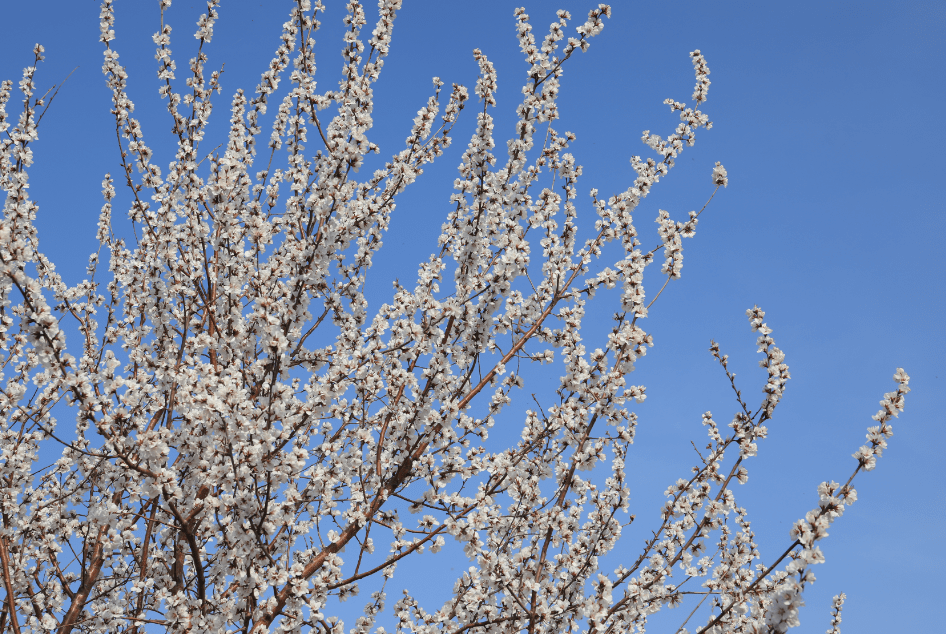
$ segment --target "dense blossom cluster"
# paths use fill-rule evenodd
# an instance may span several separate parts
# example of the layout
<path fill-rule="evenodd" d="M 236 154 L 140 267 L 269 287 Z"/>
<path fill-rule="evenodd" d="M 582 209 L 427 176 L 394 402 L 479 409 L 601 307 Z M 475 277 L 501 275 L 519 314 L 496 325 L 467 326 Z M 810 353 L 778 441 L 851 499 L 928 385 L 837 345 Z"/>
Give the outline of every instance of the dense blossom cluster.
<path fill-rule="evenodd" d="M 494 153 L 495 68 L 478 49 L 476 130 L 465 151 L 436 252 L 420 264 L 414 287 L 396 281 L 391 300 L 369 315 L 364 282 L 402 192 L 451 144 L 450 132 L 470 98 L 464 87 L 433 80 L 433 93 L 418 112 L 402 149 L 361 181 L 354 176 L 380 148 L 371 141 L 373 91 L 390 46 L 399 0 L 381 0 L 371 37 L 362 37 L 368 18 L 360 2 L 348 1 L 341 83 L 318 91 L 313 37 L 325 9 L 319 0 L 294 2 L 278 48 L 253 95 L 235 92 L 225 150 L 206 153 L 204 139 L 221 75 L 205 70 L 220 0 L 209 0 L 195 35 L 200 47 L 187 66 L 183 95 L 165 16 L 155 37 L 159 94 L 170 116 L 176 150 L 167 170 L 159 168 L 134 110 L 115 40 L 112 0 L 101 7 L 101 38 L 135 243 L 112 224 L 117 191 L 109 174 L 87 281 L 68 287 L 40 248 L 27 175 L 44 99 L 33 96 L 41 46 L 20 82 L 24 109 L 15 124 L 7 118 L 13 82 L 0 83 L 0 182 L 5 196 L 0 231 L 0 490 L 1 631 L 176 632 L 419 632 L 643 632 L 650 614 L 696 600 L 709 611 L 699 633 L 783 631 L 797 623 L 802 592 L 823 557 L 816 543 L 856 495 L 850 481 L 820 485 L 818 507 L 792 526 L 790 547 L 765 568 L 746 513 L 729 485 L 744 482 L 790 374 L 758 307 L 747 311 L 768 376 L 758 408 L 746 404 L 718 344 L 710 348 L 733 388 L 737 411 L 725 433 L 707 411 L 702 420 L 710 439 L 690 477 L 669 486 L 656 530 L 637 558 L 608 571 L 602 564 L 631 520 L 625 467 L 645 389 L 627 378 L 653 341 L 637 322 L 648 315 L 643 272 L 663 247 L 666 281 L 681 277 L 683 237 L 693 237 L 701 209 L 681 223 L 658 211 L 658 246 L 643 249 L 632 219 L 638 205 L 710 119 L 698 109 L 707 99 L 709 68 L 698 50 L 691 54 L 697 80 L 692 105 L 666 100 L 681 121 L 667 139 L 645 132 L 642 138 L 659 158 L 631 157 L 636 179 L 623 193 L 577 202 L 581 167 L 567 150 L 575 135 L 554 130 L 563 65 L 602 30 L 611 8 L 600 4 L 568 38 L 570 14 L 561 10 L 540 43 L 523 8 L 514 13 L 518 43 L 529 67 L 515 131 L 503 158 Z M 439 552 L 452 537 L 473 564 L 455 580 L 449 601 L 426 608 L 406 588 L 387 613 L 387 588 L 403 558 Z M 527 378 L 531 363 L 561 363 L 564 373 L 552 399 L 526 412 L 516 444 L 498 448 L 486 439 Z M 889 420 L 902 410 L 909 378 L 899 369 L 854 471 L 873 469 L 892 432 Z M 620 308 L 604 349 L 586 350 L 580 328 L 597 289 L 620 287 Z M 360 583 L 371 587 L 362 617 L 344 623 L 337 602 L 358 595 Z M 63 401 L 75 416 L 74 432 L 57 423 L 52 408 Z M 62 449 L 55 464 L 36 470 L 40 445 Z M 726 169 L 716 162 L 713 193 L 729 182 Z M 273 126 L 266 143 L 256 144 L 271 105 Z M 63 319 L 78 325 L 79 341 L 67 341 Z M 96 278 L 101 253 L 108 255 L 108 280 Z M 835 599 L 833 633 L 839 624 L 842 595 Z M 579 222 L 595 229 L 580 241 Z"/>

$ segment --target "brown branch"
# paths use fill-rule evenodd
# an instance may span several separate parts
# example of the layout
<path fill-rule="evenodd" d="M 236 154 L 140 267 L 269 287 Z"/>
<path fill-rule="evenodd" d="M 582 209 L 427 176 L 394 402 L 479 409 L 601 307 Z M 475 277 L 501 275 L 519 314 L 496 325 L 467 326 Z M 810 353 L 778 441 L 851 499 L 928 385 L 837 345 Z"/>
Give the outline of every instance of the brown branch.
<path fill-rule="evenodd" d="M 0 538 L 0 563 L 2 563 L 2 571 L 4 584 L 7 592 L 7 601 L 11 618 L 11 624 L 14 634 L 20 634 L 19 626 L 17 618 L 14 593 L 10 571 L 9 558 L 6 546 L 6 538 Z"/>
<path fill-rule="evenodd" d="M 142 542 L 141 554 L 139 567 L 140 571 L 139 576 L 139 581 L 144 582 L 146 577 L 148 565 L 148 545 L 150 541 L 154 523 L 155 515 L 157 511 L 157 495 L 148 503 L 152 506 L 151 516 L 148 521 L 145 536 Z M 143 591 L 139 594 L 135 614 L 142 614 L 145 594 Z M 130 634 L 137 634 L 139 627 L 137 623 L 131 629 Z M 136 617 L 127 617 L 131 619 Z"/>
<path fill-rule="evenodd" d="M 81 584 L 58 630 L 58 634 L 70 634 L 75 626 L 95 583 L 99 575 L 104 561 L 103 550 L 103 538 L 108 526 L 101 525 L 92 550 L 89 567 L 83 576 Z"/>
<path fill-rule="evenodd" d="M 200 549 L 193 530 L 193 524 L 197 515 L 203 508 L 203 499 L 209 491 L 209 486 L 203 485 L 197 495 L 199 500 L 190 514 L 185 519 L 165 491 L 165 497 L 169 507 L 181 526 L 181 530 L 189 546 L 197 580 L 197 594 L 203 609 L 206 609 L 206 586 L 204 573 L 200 555 Z"/>

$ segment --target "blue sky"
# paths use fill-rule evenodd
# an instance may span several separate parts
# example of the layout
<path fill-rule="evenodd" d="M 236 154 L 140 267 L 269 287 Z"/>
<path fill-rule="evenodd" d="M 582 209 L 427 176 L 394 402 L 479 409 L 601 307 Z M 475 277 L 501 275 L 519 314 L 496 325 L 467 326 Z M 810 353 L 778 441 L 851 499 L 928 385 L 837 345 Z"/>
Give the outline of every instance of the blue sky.
<path fill-rule="evenodd" d="M 557 129 L 577 133 L 571 150 L 584 167 L 579 202 L 593 186 L 608 195 L 624 190 L 634 177 L 627 158 L 650 151 L 639 140 L 644 129 L 666 136 L 676 124 L 663 99 L 689 100 L 694 80 L 688 52 L 700 48 L 712 70 L 707 111 L 713 123 L 637 210 L 636 223 L 646 246 L 659 242 L 653 220 L 659 207 L 678 220 L 707 200 L 714 161 L 725 164 L 731 181 L 701 217 L 696 237 L 685 242 L 683 278 L 670 284 L 643 323 L 656 342 L 631 381 L 649 388 L 628 467 L 636 522 L 618 552 L 634 558 L 657 517 L 664 489 L 686 473 L 694 460 L 689 441 L 706 442 L 699 415 L 708 409 L 724 425 L 734 412 L 726 381 L 707 350 L 712 338 L 729 354 L 745 395 L 760 399 L 763 381 L 744 312 L 758 303 L 794 377 L 736 499 L 747 509 L 768 562 L 789 543 L 789 526 L 816 505 L 818 482 L 846 479 L 882 394 L 893 389 L 892 373 L 901 366 L 913 377 L 907 407 L 877 468 L 854 481 L 861 499 L 836 522 L 822 547 L 828 562 L 814 569 L 819 581 L 807 591 L 800 632 L 821 632 L 828 628 L 831 595 L 847 592 L 842 630 L 861 633 L 918 630 L 941 624 L 946 510 L 946 431 L 943 362 L 946 358 L 946 251 L 941 242 L 944 131 L 936 108 L 945 102 L 941 44 L 946 28 L 946 6 L 941 2 L 700 2 L 648 3 L 619 1 L 590 50 L 566 64 Z M 118 173 L 118 159 L 98 36 L 97 1 L 5 2 L 0 43 L 0 79 L 19 79 L 37 41 L 47 48 L 36 82 L 44 89 L 75 70 L 42 122 L 30 179 L 43 248 L 70 284 L 82 280 L 94 242 L 104 172 Z M 387 156 L 400 150 L 414 116 L 429 95 L 432 76 L 473 87 L 477 70 L 471 51 L 479 46 L 498 69 L 497 141 L 509 138 L 526 69 L 515 36 L 513 10 L 521 1 L 444 2 L 407 0 L 396 22 L 391 53 L 377 85 L 373 139 Z M 394 277 L 413 282 L 417 264 L 434 250 L 458 164 L 476 119 L 468 108 L 455 129 L 454 144 L 402 198 L 369 285 L 369 300 L 386 301 Z M 209 53 L 211 70 L 226 61 L 214 128 L 222 142 L 232 95 L 238 86 L 252 90 L 276 46 L 289 3 L 225 1 Z M 169 120 L 158 99 L 151 36 L 159 28 L 157 2 L 118 1 L 115 45 L 130 73 L 130 96 L 162 168 L 169 162 Z M 343 2 L 324 0 L 329 9 L 318 39 L 321 87 L 334 86 L 339 76 Z M 193 24 L 204 9 L 200 3 L 177 0 L 168 14 L 179 69 L 194 53 Z M 563 7 L 581 24 L 592 2 L 525 3 L 538 37 Z M 429 585 L 430 571 L 405 567 L 395 581 Z M 587 347 L 600 346 L 607 320 L 587 323 Z M 657 266 L 650 269 L 650 296 L 659 288 Z"/>

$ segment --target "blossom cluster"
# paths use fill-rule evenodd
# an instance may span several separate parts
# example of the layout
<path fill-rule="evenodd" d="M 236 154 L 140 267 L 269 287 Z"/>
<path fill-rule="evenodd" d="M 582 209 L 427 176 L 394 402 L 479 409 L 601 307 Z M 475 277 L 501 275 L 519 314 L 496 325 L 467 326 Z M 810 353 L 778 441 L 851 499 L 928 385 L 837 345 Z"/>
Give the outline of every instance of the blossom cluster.
<path fill-rule="evenodd" d="M 872 470 L 891 436 L 890 418 L 902 410 L 909 377 L 899 369 L 848 481 L 820 485 L 818 507 L 792 527 L 791 544 L 775 564 L 763 569 L 747 510 L 738 505 L 731 484 L 743 484 L 789 381 L 788 367 L 758 306 L 746 311 L 766 373 L 760 405 L 747 404 L 717 343 L 711 349 L 734 392 L 736 412 L 725 431 L 707 411 L 701 419 L 709 438 L 690 474 L 669 486 L 652 534 L 639 553 L 609 570 L 623 532 L 632 521 L 627 464 L 647 388 L 628 379 L 654 341 L 642 325 L 660 291 L 646 302 L 644 271 L 664 248 L 663 287 L 682 274 L 682 238 L 693 237 L 701 210 L 680 223 L 660 209 L 655 247 L 644 246 L 633 221 L 637 208 L 710 120 L 700 109 L 707 99 L 709 67 L 700 50 L 691 53 L 696 82 L 691 104 L 666 100 L 680 120 L 666 138 L 645 131 L 642 139 L 657 157 L 631 156 L 635 179 L 615 195 L 578 197 L 583 169 L 570 149 L 576 135 L 556 130 L 561 78 L 573 53 L 587 51 L 612 11 L 602 3 L 576 28 L 561 10 L 540 42 L 524 9 L 513 12 L 516 37 L 528 67 L 513 137 L 498 152 L 492 109 L 498 107 L 496 67 L 477 48 L 476 129 L 464 150 L 440 239 L 411 282 L 395 281 L 389 301 L 369 312 L 364 283 L 403 193 L 452 145 L 452 129 L 472 98 L 465 87 L 435 79 L 400 149 L 384 161 L 372 136 L 375 86 L 389 52 L 400 0 L 380 0 L 373 29 L 361 1 L 346 2 L 342 80 L 318 87 L 313 40 L 326 7 L 318 0 L 293 1 L 276 50 L 253 93 L 234 92 L 224 149 L 208 151 L 213 94 L 222 94 L 221 73 L 207 68 L 221 2 L 210 0 L 194 34 L 198 48 L 181 80 L 168 15 L 172 0 L 160 0 L 161 26 L 153 36 L 159 97 L 170 120 L 173 159 L 165 169 L 128 93 L 128 75 L 115 44 L 113 0 L 104 0 L 99 11 L 104 73 L 119 143 L 119 175 L 106 174 L 87 280 L 69 287 L 40 248 L 28 175 L 45 101 L 34 95 L 41 45 L 19 84 L 24 106 L 15 124 L 7 114 L 14 83 L 0 83 L 0 183 L 5 197 L 0 229 L 0 565 L 5 596 L 0 608 L 0 631 L 113 632 L 342 632 L 347 628 L 339 602 L 365 596 L 363 615 L 348 621 L 348 631 L 451 632 L 643 632 L 650 614 L 690 602 L 695 578 L 708 633 L 781 631 L 797 623 L 802 591 L 823 556 L 816 543 L 856 496 L 850 480 L 861 470 Z M 451 599 L 427 608 L 405 588 L 395 602 L 387 597 L 402 558 L 434 555 L 453 546 L 472 564 L 453 581 Z M 533 363 L 558 364 L 561 378 L 551 391 L 533 394 L 515 442 L 499 447 L 489 433 L 525 392 Z M 601 289 L 620 289 L 613 326 L 600 347 L 586 347 L 581 328 Z M 726 169 L 716 162 L 709 199 L 729 183 Z M 54 464 L 36 470 L 41 447 L 61 452 Z M 64 431 L 53 410 L 61 403 L 76 423 Z M 127 203 L 128 232 L 116 222 L 116 209 Z"/>

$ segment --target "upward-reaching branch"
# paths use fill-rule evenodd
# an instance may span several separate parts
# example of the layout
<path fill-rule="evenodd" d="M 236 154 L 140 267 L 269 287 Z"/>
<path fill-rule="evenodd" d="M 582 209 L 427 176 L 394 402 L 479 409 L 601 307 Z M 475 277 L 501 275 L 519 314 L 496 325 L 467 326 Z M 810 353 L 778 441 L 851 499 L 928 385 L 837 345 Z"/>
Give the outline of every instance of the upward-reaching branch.
<path fill-rule="evenodd" d="M 634 556 L 616 548 L 629 518 L 631 484 L 625 470 L 646 389 L 628 379 L 654 340 L 642 327 L 658 297 L 682 274 L 683 247 L 729 174 L 716 162 L 707 203 L 684 219 L 657 209 L 657 247 L 643 251 L 633 214 L 709 120 L 704 111 L 710 71 L 699 49 L 689 55 L 696 81 L 691 103 L 665 100 L 678 120 L 667 138 L 645 131 L 641 138 L 655 157 L 631 156 L 635 176 L 608 196 L 578 197 L 583 170 L 572 150 L 576 135 L 557 130 L 563 77 L 612 14 L 602 3 L 567 37 L 571 16 L 562 10 L 538 42 L 524 8 L 512 15 L 527 72 L 504 162 L 496 154 L 494 110 L 500 107 L 497 64 L 476 48 L 476 127 L 460 163 L 446 220 L 411 286 L 397 279 L 387 304 L 369 304 L 365 283 L 391 223 L 413 212 L 402 196 L 450 146 L 454 127 L 470 96 L 465 87 L 435 78 L 401 149 L 360 177 L 381 149 L 374 141 L 375 86 L 388 56 L 400 0 L 381 0 L 373 30 L 361 1 L 345 5 L 342 81 L 318 88 L 315 39 L 326 7 L 318 0 L 292 0 L 276 50 L 253 93 L 235 90 L 225 139 L 210 140 L 213 93 L 222 91 L 222 71 L 207 70 L 220 1 L 209 0 L 199 21 L 182 93 L 171 47 L 171 1 L 163 0 L 154 42 L 159 95 L 169 116 L 170 143 L 164 145 L 138 118 L 115 42 L 113 1 L 103 0 L 100 17 L 106 85 L 110 91 L 118 151 L 131 229 L 112 227 L 112 207 L 122 199 L 107 174 L 88 279 L 70 288 L 41 249 L 28 179 L 37 127 L 52 100 L 34 96 L 40 45 L 20 84 L 23 114 L 7 120 L 13 82 L 0 83 L 0 182 L 5 198 L 0 227 L 0 568 L 4 590 L 0 631 L 114 632 L 169 631 L 344 631 L 340 602 L 370 585 L 372 592 L 352 631 L 378 630 L 388 585 L 401 561 L 440 552 L 452 536 L 471 565 L 450 586 L 450 598 L 430 612 L 405 590 L 390 612 L 398 632 L 631 632 L 663 607 L 709 602 L 706 632 L 745 632 L 793 624 L 828 524 L 856 499 L 850 481 L 819 486 L 819 507 L 793 526 L 791 547 L 758 575 L 756 536 L 730 485 L 744 483 L 790 375 L 758 307 L 747 311 L 766 373 L 761 405 L 749 405 L 715 342 L 711 349 L 735 395 L 736 413 L 726 434 L 704 413 L 709 440 L 691 474 L 671 485 L 652 536 Z M 873 469 L 909 387 L 900 369 L 853 472 Z M 542 378 L 531 363 L 559 363 L 558 380 L 528 393 L 537 408 L 515 414 L 518 390 Z M 586 324 L 611 300 L 614 323 L 598 348 Z M 661 289 L 647 299 L 643 277 L 662 248 Z M 265 117 L 271 119 L 264 169 L 253 168 Z M 37 470 L 34 462 L 49 445 L 62 451 L 58 461 Z M 75 415 L 75 431 L 57 429 L 56 408 Z M 108 280 L 95 268 L 102 253 L 108 253 Z M 80 343 L 68 346 L 71 325 L 79 327 Z M 606 554 L 622 562 L 614 571 L 603 567 Z"/>

